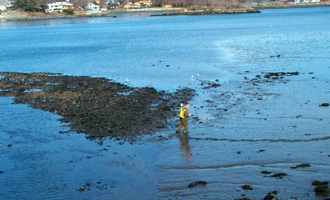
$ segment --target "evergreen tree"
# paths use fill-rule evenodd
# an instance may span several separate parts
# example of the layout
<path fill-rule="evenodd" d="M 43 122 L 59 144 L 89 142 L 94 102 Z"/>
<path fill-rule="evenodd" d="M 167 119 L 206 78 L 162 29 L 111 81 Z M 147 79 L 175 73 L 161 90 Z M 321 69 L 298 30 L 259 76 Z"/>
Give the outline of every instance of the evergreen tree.
<path fill-rule="evenodd" d="M 33 11 L 35 8 L 37 4 L 37 0 L 16 0 L 14 4 L 14 8 L 17 9 L 22 9 L 26 11 Z"/>

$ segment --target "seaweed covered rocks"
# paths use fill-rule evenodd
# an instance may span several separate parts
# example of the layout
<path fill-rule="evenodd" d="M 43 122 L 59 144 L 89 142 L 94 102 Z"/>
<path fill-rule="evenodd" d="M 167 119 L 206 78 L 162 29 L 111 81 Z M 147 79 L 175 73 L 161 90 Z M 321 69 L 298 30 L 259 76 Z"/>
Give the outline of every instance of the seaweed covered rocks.
<path fill-rule="evenodd" d="M 87 133 L 92 138 L 96 137 L 115 136 L 123 137 L 146 134 L 150 134 L 158 130 L 164 129 L 170 124 L 170 120 L 177 114 L 175 110 L 181 102 L 189 101 L 194 95 L 194 90 L 187 88 L 182 89 L 172 94 L 164 91 L 158 91 L 151 87 L 137 88 L 130 87 L 126 85 L 114 82 L 105 78 L 94 78 L 83 76 L 64 76 L 60 74 L 46 73 L 0 73 L 0 96 L 15 96 L 15 103 L 27 104 L 34 108 L 40 109 L 54 113 L 63 116 L 62 122 L 70 123 L 71 130 L 80 133 Z"/>

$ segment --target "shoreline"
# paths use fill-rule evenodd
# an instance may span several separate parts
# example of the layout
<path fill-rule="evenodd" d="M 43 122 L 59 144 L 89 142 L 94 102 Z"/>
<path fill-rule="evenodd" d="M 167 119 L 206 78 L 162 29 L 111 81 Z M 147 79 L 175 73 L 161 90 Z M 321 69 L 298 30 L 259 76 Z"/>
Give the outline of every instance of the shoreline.
<path fill-rule="evenodd" d="M 299 8 L 324 7 L 330 7 L 330 2 L 323 2 L 321 3 L 307 3 L 293 4 L 275 3 L 271 4 L 255 5 L 243 6 L 239 8 L 232 8 L 226 9 L 222 8 L 208 9 L 202 9 L 194 10 L 182 8 L 156 8 L 134 9 L 118 9 L 105 12 L 101 13 L 92 14 L 88 14 L 85 12 L 76 12 L 76 14 L 72 15 L 61 13 L 53 13 L 31 12 L 26 12 L 14 10 L 15 11 L 7 11 L 0 14 L 0 22 L 10 21 L 27 20 L 33 20 L 56 19 L 70 19 L 79 18 L 106 17 L 112 17 L 116 18 L 120 14 L 129 14 L 134 13 L 151 17 L 160 16 L 192 15 L 217 15 L 238 14 L 242 14 L 261 13 L 260 10 L 263 9 L 276 9 Z"/>

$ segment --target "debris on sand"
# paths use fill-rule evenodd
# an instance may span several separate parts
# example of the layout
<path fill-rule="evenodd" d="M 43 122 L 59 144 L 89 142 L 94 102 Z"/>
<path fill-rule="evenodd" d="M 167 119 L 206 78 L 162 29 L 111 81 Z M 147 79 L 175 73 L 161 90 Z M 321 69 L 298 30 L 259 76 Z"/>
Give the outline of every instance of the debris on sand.
<path fill-rule="evenodd" d="M 189 102 L 196 92 L 192 89 L 186 88 L 181 89 L 174 93 L 167 93 L 164 91 L 158 91 L 152 87 L 135 88 L 109 80 L 105 78 L 95 78 L 84 76 L 65 76 L 60 74 L 48 73 L 5 73 L 0 73 L 0 96 L 14 96 L 14 102 L 20 104 L 27 104 L 34 108 L 51 112 L 62 116 L 61 122 L 70 123 L 71 131 L 89 134 L 88 138 L 93 139 L 104 137 L 116 137 L 127 138 L 145 134 L 151 134 L 157 131 L 166 129 L 170 125 L 170 122 L 177 113 L 177 110 L 181 102 Z"/>

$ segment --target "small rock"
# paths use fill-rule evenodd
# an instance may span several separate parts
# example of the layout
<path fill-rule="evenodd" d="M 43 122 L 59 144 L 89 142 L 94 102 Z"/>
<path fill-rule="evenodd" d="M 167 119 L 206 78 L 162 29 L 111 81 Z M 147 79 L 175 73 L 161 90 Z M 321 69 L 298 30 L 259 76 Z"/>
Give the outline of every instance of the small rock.
<path fill-rule="evenodd" d="M 311 165 L 306 163 L 307 164 L 301 164 L 294 167 L 291 167 L 291 169 L 303 168 L 307 167 L 311 167 Z"/>
<path fill-rule="evenodd" d="M 89 183 L 88 181 L 86 184 L 87 187 L 90 187 L 91 185 L 90 181 Z"/>
<path fill-rule="evenodd" d="M 248 185 L 243 185 L 242 188 L 244 190 L 253 190 L 252 186 Z"/>
<path fill-rule="evenodd" d="M 188 186 L 188 188 L 192 188 L 198 185 L 205 185 L 208 183 L 204 181 L 197 181 L 190 183 Z"/>
<path fill-rule="evenodd" d="M 322 107 L 328 107 L 329 105 L 329 103 L 323 103 L 318 106 Z"/>
<path fill-rule="evenodd" d="M 271 177 L 282 179 L 285 175 L 286 176 L 288 175 L 284 173 L 278 173 L 270 176 Z"/>
<path fill-rule="evenodd" d="M 83 192 L 85 189 L 85 187 L 82 187 L 78 189 L 79 192 Z"/>
<path fill-rule="evenodd" d="M 277 200 L 279 199 L 270 194 L 267 194 L 264 198 L 263 200 Z"/>
<path fill-rule="evenodd" d="M 12 144 L 8 144 L 7 147 L 12 147 Z"/>
<path fill-rule="evenodd" d="M 272 172 L 265 171 L 261 171 L 262 174 L 271 174 Z"/>
<path fill-rule="evenodd" d="M 0 174 L 4 173 L 2 172 L 4 171 L 0 170 Z"/>
<path fill-rule="evenodd" d="M 320 194 L 323 195 L 328 196 L 328 195 L 330 191 L 329 187 L 324 185 L 322 186 L 317 186 L 314 190 L 316 194 Z"/>
<path fill-rule="evenodd" d="M 324 182 L 320 181 L 313 181 L 312 184 L 314 186 L 323 186 L 328 185 L 329 182 L 322 181 Z"/>

